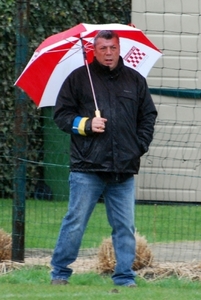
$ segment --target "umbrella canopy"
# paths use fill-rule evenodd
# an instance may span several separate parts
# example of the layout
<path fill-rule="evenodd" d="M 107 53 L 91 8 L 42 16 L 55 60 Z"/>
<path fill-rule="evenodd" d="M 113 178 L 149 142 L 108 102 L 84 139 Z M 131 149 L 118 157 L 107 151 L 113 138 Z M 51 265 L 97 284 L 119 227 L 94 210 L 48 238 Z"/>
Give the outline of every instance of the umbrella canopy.
<path fill-rule="evenodd" d="M 54 106 L 59 91 L 65 79 L 72 71 L 80 66 L 84 65 L 83 46 L 86 54 L 87 62 L 90 63 L 93 59 L 93 41 L 96 34 L 101 30 L 114 30 L 119 35 L 120 41 L 120 54 L 124 60 L 124 64 L 134 69 L 135 69 L 145 77 L 147 76 L 150 70 L 162 54 L 158 48 L 145 36 L 141 30 L 129 25 L 117 24 L 88 24 L 82 23 L 67 30 L 49 37 L 42 42 L 36 50 L 22 73 L 14 84 L 23 89 L 35 103 L 39 107 Z"/>

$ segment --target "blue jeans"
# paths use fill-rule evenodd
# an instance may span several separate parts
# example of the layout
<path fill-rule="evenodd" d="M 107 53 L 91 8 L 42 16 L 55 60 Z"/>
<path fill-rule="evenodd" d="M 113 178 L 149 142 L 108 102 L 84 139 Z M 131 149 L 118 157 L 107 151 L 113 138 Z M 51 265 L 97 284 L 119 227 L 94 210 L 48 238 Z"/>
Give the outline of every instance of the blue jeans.
<path fill-rule="evenodd" d="M 70 187 L 70 191 L 69 204 L 67 213 L 63 219 L 57 243 L 53 255 L 51 263 L 53 269 L 51 274 L 53 279 L 63 279 L 68 280 L 72 273 L 72 269 L 67 266 L 74 262 L 77 258 L 82 239 L 87 223 L 96 204 L 101 195 L 103 195 L 108 219 L 109 223 L 112 228 L 112 239 L 115 252 L 116 262 L 114 273 L 112 277 L 115 285 L 128 285 L 134 283 L 135 273 L 132 269 L 132 265 L 134 261 L 135 257 L 134 218 L 134 206 L 135 202 L 134 191 L 134 178 L 133 176 L 122 183 L 107 183 L 94 173 L 71 172 L 69 177 Z"/>

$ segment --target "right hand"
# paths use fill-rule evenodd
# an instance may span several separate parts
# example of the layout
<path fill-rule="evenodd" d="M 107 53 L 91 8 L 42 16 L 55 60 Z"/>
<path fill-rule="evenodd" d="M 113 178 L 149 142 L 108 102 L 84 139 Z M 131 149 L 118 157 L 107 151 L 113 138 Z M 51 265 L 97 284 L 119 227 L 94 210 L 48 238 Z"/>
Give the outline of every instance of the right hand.
<path fill-rule="evenodd" d="M 105 131 L 105 124 L 107 121 L 107 119 L 99 117 L 94 117 L 92 120 L 92 121 L 91 125 L 92 129 L 93 132 L 102 133 Z"/>

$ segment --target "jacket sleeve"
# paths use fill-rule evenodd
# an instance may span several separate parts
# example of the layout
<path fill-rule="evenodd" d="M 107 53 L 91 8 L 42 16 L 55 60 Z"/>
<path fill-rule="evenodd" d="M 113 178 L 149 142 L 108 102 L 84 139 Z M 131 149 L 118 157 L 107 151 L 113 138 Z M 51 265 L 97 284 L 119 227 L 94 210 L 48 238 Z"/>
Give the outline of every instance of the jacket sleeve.
<path fill-rule="evenodd" d="M 154 128 L 155 123 L 157 115 L 157 111 L 149 91 L 146 80 L 143 78 L 139 93 L 139 105 L 137 121 L 137 134 L 140 141 L 141 147 L 143 153 L 147 152 L 150 144 L 153 138 Z"/>
<path fill-rule="evenodd" d="M 75 78 L 72 73 L 72 76 L 69 76 L 64 82 L 58 94 L 54 111 L 54 120 L 58 127 L 63 131 L 67 133 L 72 134 L 87 135 L 92 134 L 91 127 L 91 120 L 88 116 L 84 116 L 80 115 L 79 108 L 79 94 L 76 88 L 77 84 L 74 82 Z"/>

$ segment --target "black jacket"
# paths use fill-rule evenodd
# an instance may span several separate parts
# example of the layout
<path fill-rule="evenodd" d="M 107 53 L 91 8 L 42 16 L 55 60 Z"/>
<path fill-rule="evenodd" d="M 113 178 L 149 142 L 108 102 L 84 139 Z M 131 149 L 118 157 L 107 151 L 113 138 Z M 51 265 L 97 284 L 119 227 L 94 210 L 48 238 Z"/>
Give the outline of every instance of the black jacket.
<path fill-rule="evenodd" d="M 140 157 L 147 151 L 153 137 L 154 126 L 157 113 L 148 89 L 146 81 L 138 72 L 124 65 L 121 56 L 118 65 L 112 72 L 108 67 L 100 65 L 96 59 L 92 62 L 89 66 L 99 108 L 101 112 L 101 116 L 107 119 L 105 133 L 92 133 L 90 125 L 91 121 L 94 116 L 95 108 L 93 98 L 86 67 L 83 66 L 73 71 L 64 82 L 58 95 L 55 108 L 54 119 L 59 128 L 67 133 L 71 134 L 70 166 L 72 171 L 91 172 L 104 172 L 127 173 L 134 174 L 138 173 L 140 162 Z M 85 127 L 86 136 L 72 133 L 72 124 L 76 116 L 89 117 Z"/>

